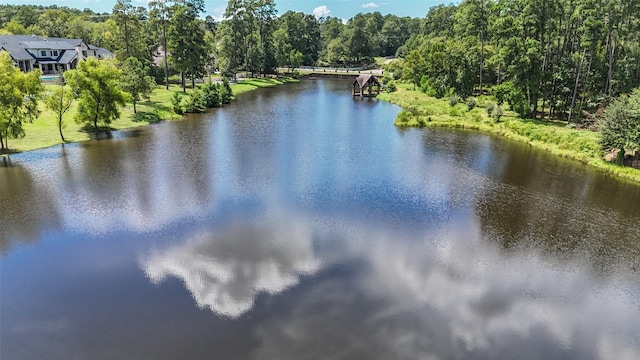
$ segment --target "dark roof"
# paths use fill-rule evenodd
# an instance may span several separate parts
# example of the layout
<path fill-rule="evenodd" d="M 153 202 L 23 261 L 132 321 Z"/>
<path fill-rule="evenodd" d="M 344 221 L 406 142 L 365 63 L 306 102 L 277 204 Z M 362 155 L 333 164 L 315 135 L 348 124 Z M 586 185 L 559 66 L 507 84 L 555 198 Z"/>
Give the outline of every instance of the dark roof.
<path fill-rule="evenodd" d="M 366 84 L 370 82 L 376 84 L 380 86 L 381 85 L 380 83 L 374 75 L 370 74 L 362 74 L 358 76 L 358 77 L 353 83 L 352 85 L 358 84 L 360 88 L 364 87 Z"/>
<path fill-rule="evenodd" d="M 28 60 L 33 60 L 33 56 L 27 51 L 23 47 L 17 46 L 13 44 L 2 44 L 0 41 L 0 49 L 3 49 L 8 52 L 15 61 Z"/>
<path fill-rule="evenodd" d="M 44 49 L 59 50 L 74 49 L 75 47 L 73 43 L 62 41 L 40 40 L 34 41 L 24 41 L 20 43 L 25 47 L 31 49 Z"/>
<path fill-rule="evenodd" d="M 59 63 L 63 64 L 67 64 L 74 60 L 76 58 L 77 54 L 75 51 L 64 51 L 64 53 L 58 60 Z"/>
<path fill-rule="evenodd" d="M 102 48 L 97 48 L 97 50 L 96 52 L 99 59 L 110 58 L 114 58 L 115 56 L 113 53 L 106 49 Z"/>

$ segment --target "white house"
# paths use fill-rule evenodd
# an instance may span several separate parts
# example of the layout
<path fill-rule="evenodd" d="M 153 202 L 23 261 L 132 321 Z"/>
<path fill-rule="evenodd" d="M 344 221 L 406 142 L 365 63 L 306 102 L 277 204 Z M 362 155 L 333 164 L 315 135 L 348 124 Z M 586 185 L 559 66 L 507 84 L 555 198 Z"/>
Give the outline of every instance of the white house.
<path fill-rule="evenodd" d="M 34 35 L 0 35 L 0 50 L 7 51 L 20 69 L 25 72 L 38 68 L 45 74 L 53 74 L 63 71 L 74 69 L 77 65 L 78 61 L 91 57 L 95 57 L 99 59 L 107 57 L 113 57 L 113 53 L 103 48 L 85 44 L 84 40 L 78 39 L 50 38 L 44 38 Z"/>

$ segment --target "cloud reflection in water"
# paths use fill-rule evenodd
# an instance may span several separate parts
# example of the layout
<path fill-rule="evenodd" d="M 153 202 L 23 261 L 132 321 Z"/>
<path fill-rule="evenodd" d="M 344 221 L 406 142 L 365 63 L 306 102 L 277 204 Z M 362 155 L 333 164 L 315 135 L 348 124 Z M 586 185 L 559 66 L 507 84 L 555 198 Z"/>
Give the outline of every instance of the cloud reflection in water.
<path fill-rule="evenodd" d="M 310 232 L 305 227 L 293 225 L 283 228 L 262 222 L 253 224 L 237 224 L 219 233 L 211 231 L 198 234 L 186 242 L 152 254 L 143 262 L 142 267 L 153 283 L 160 283 L 168 276 L 173 276 L 182 280 L 200 307 L 206 307 L 218 314 L 234 318 L 238 317 L 250 310 L 258 293 L 276 294 L 298 283 L 301 276 L 315 273 L 320 267 L 320 261 L 314 257 Z"/>
<path fill-rule="evenodd" d="M 202 233 L 179 245 L 152 254 L 142 265 L 154 284 L 171 275 L 182 279 L 198 304 L 222 315 L 237 318 L 252 308 L 257 293 L 277 294 L 288 288 L 295 288 L 253 314 L 256 324 L 252 333 L 261 340 L 252 352 L 255 358 L 357 358 L 378 359 L 401 358 L 456 358 L 465 359 L 490 358 L 640 359 L 640 314 L 633 282 L 596 279 L 580 264 L 556 265 L 553 260 L 531 250 L 505 252 L 498 245 L 484 242 L 476 224 L 464 230 L 459 226 L 427 231 L 416 239 L 373 226 L 349 225 L 343 219 L 276 224 L 267 221 L 233 226 L 219 233 Z M 301 276 L 315 274 L 313 283 L 301 283 Z M 331 271 L 337 263 L 349 270 Z M 328 235 L 327 224 L 333 226 L 332 234 Z"/>

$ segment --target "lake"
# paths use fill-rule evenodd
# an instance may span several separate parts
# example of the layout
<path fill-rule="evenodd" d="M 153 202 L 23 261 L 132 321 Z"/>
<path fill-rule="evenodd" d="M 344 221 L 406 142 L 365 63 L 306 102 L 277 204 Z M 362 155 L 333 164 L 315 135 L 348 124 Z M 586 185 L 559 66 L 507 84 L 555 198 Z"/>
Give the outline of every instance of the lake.
<path fill-rule="evenodd" d="M 232 104 L 203 115 L 114 133 L 111 139 L 58 146 L 0 159 L 0 359 L 639 359 L 640 352 L 640 186 L 619 181 L 577 163 L 513 142 L 480 133 L 439 129 L 397 129 L 392 123 L 400 107 L 372 99 L 352 99 L 349 81 L 307 80 L 294 84 L 244 93 Z"/>

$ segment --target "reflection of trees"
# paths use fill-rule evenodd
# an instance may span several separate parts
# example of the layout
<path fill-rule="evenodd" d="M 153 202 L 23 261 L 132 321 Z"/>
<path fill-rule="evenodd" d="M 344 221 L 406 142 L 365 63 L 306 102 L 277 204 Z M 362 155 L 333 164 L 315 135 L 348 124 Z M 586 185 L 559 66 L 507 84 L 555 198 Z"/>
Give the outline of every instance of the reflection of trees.
<path fill-rule="evenodd" d="M 500 242 L 505 248 L 535 248 L 551 254 L 561 259 L 576 259 L 589 258 L 593 267 L 600 270 L 621 266 L 640 270 L 640 244 L 636 241 L 640 236 L 640 230 L 636 225 L 640 210 L 637 206 L 640 199 L 640 188 L 625 186 L 587 170 L 580 166 L 538 151 L 528 150 L 516 145 L 512 152 L 509 147 L 502 154 L 502 172 L 490 175 L 497 180 L 488 183 L 475 199 L 475 211 L 485 238 Z"/>
<path fill-rule="evenodd" d="M 317 271 L 319 264 L 314 255 L 311 242 L 311 235 L 306 228 L 290 224 L 279 226 L 263 224 L 238 224 L 221 233 L 201 233 L 183 244 L 152 254 L 141 266 L 153 282 L 161 282 L 166 276 L 174 276 L 181 279 L 200 307 L 206 307 L 219 314 L 231 317 L 238 317 L 252 308 L 256 294 L 263 293 L 276 294 L 293 285 L 298 283 L 300 276 Z"/>
<path fill-rule="evenodd" d="M 5 254 L 16 244 L 35 242 L 40 238 L 40 234 L 49 229 L 56 229 L 60 227 L 60 218 L 57 204 L 48 187 L 43 184 L 35 182 L 28 170 L 17 164 L 12 164 L 6 158 L 0 165 L 0 254 Z"/>
<path fill-rule="evenodd" d="M 92 227 L 104 230 L 115 225 L 122 224 L 138 229 L 150 229 L 187 216 L 199 215 L 210 201 L 211 184 L 209 177 L 209 154 L 206 142 L 206 132 L 201 129 L 192 129 L 189 124 L 201 122 L 184 122 L 182 128 L 169 123 L 143 131 L 125 131 L 117 134 L 117 139 L 110 141 L 94 141 L 81 145 L 80 161 L 71 164 L 65 163 L 62 168 L 68 190 L 69 202 L 78 215 L 75 219 L 83 228 Z M 129 132 L 134 136 L 128 137 Z"/>

